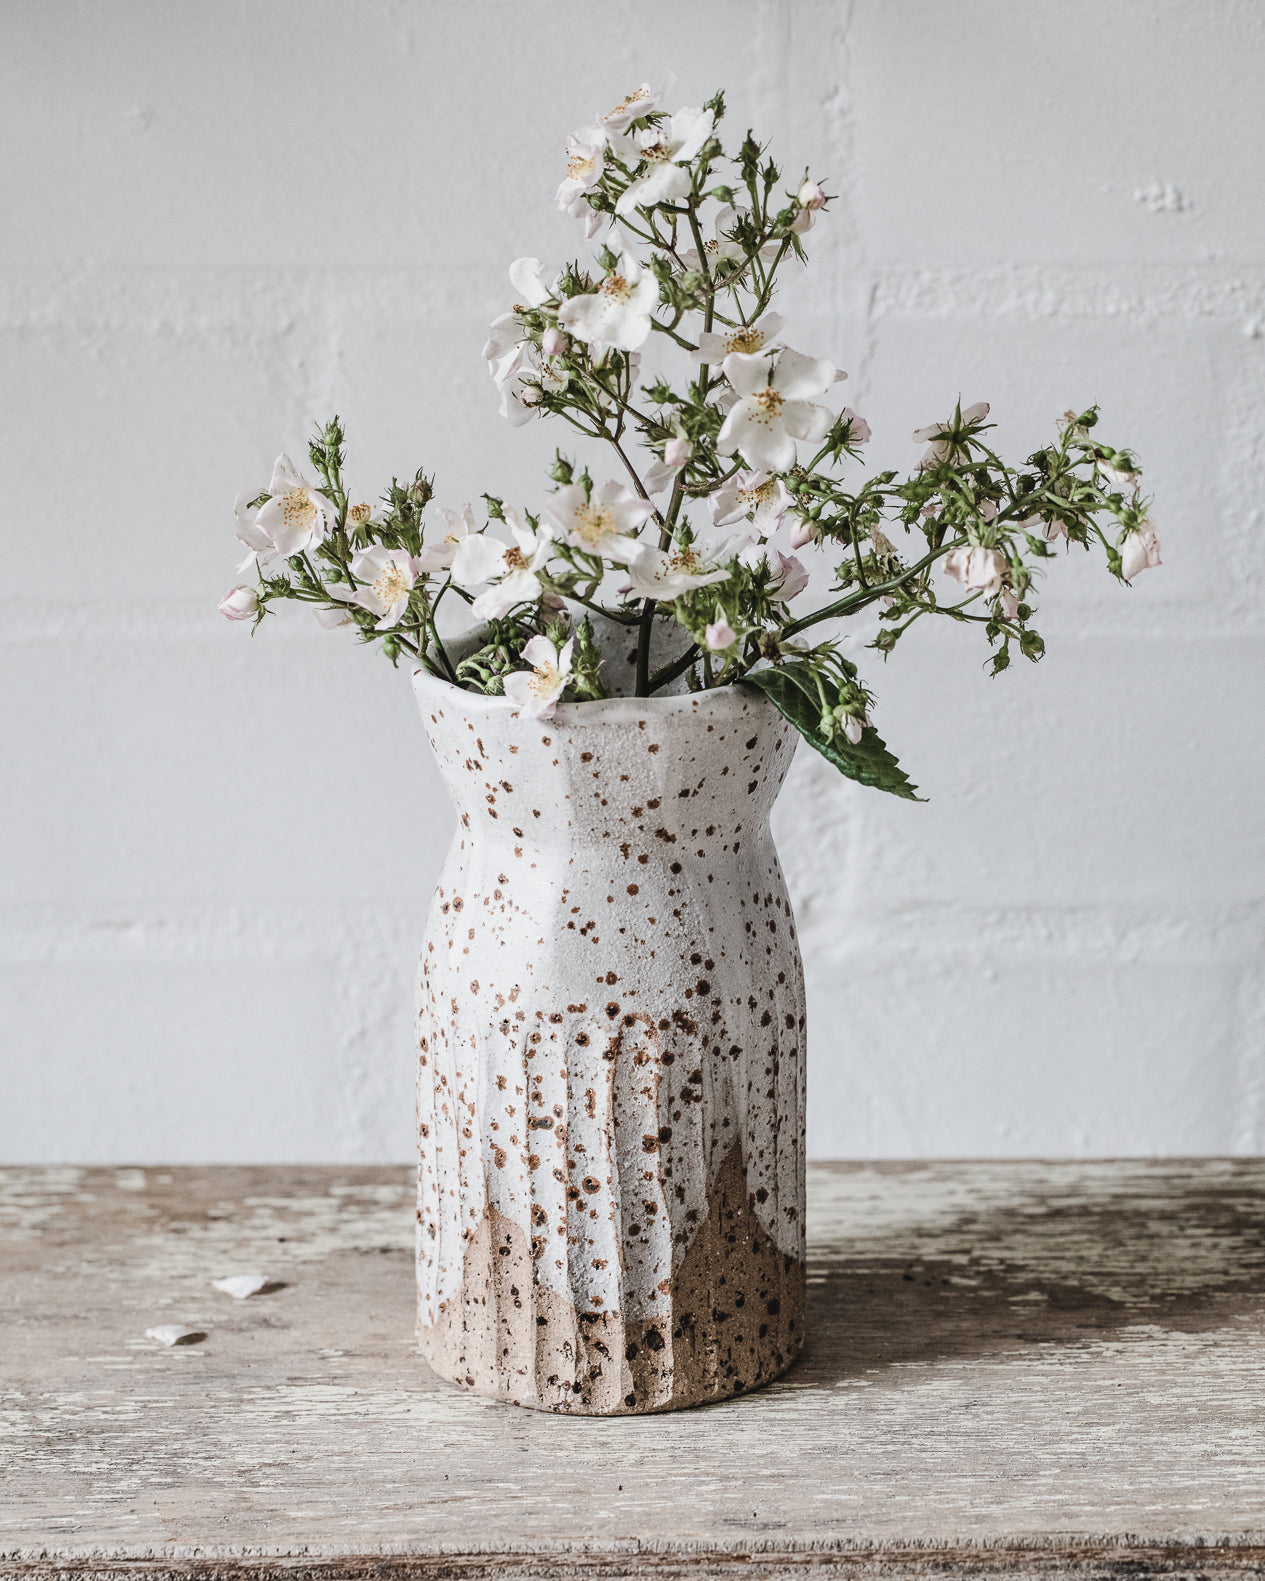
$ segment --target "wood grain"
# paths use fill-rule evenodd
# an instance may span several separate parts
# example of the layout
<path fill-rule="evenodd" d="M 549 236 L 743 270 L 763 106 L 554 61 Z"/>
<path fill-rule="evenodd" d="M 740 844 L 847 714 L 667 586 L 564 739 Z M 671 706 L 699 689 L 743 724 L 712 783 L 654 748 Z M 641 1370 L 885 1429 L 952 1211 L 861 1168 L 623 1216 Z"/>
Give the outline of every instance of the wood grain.
<path fill-rule="evenodd" d="M 460 1394 L 425 1371 L 412 1341 L 413 1172 L 335 1167 L 0 1171 L 0 1560 L 5 1574 L 192 1576 L 688 1576 L 1033 1575 L 1265 1575 L 1265 1168 L 1259 1160 L 814 1166 L 809 1177 L 809 1345 L 785 1379 L 738 1401 L 659 1417 L 559 1419 Z M 258 1269 L 279 1287 L 241 1303 L 211 1289 L 211 1279 Z M 205 1341 L 167 1351 L 142 1338 L 147 1327 L 174 1321 L 206 1332 Z"/>

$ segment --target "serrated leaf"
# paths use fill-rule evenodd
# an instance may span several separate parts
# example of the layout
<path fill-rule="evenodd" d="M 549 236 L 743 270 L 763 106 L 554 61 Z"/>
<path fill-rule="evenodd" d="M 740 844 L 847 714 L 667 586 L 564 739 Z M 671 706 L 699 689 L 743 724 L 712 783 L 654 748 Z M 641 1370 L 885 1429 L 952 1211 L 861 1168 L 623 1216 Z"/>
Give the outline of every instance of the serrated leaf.
<path fill-rule="evenodd" d="M 828 741 L 820 733 L 821 703 L 814 673 L 808 666 L 791 664 L 773 667 L 747 675 L 744 682 L 762 691 L 814 749 L 823 755 L 844 775 L 860 783 L 909 800 L 923 801 L 894 756 L 872 726 L 864 730 L 860 742 L 853 744 L 844 738 Z"/>

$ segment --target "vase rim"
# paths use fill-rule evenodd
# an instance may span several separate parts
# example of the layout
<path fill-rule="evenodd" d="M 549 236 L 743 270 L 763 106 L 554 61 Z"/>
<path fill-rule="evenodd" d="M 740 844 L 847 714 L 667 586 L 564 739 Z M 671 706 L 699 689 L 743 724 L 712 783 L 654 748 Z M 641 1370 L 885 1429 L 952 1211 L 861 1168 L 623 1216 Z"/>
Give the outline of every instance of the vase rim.
<path fill-rule="evenodd" d="M 674 715 L 731 710 L 742 712 L 767 705 L 767 699 L 761 691 L 734 682 L 699 692 L 645 697 L 623 696 L 558 704 L 549 720 L 543 722 L 570 727 L 629 722 Z M 415 664 L 412 675 L 413 687 L 418 698 L 445 698 L 451 705 L 460 699 L 460 706 L 468 712 L 495 715 L 519 712 L 516 705 L 504 695 L 489 695 L 468 690 L 432 673 L 420 664 Z"/>

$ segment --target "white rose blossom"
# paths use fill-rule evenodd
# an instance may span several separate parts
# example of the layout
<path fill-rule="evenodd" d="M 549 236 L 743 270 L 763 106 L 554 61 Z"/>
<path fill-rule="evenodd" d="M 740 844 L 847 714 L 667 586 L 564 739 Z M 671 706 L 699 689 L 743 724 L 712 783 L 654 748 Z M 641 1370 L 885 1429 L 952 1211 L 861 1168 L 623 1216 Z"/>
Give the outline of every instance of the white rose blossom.
<path fill-rule="evenodd" d="M 408 605 L 410 595 L 423 568 L 421 561 L 401 549 L 389 549 L 379 545 L 373 545 L 353 556 L 350 567 L 353 576 L 368 585 L 357 587 L 350 601 L 380 617 L 374 629 L 386 630 L 398 624 Z"/>
<path fill-rule="evenodd" d="M 600 118 L 599 125 L 608 132 L 622 131 L 635 119 L 651 114 L 658 108 L 677 80 L 672 72 L 666 70 L 659 88 L 652 90 L 648 83 L 644 83 L 617 104 L 615 108 Z"/>
<path fill-rule="evenodd" d="M 959 459 L 961 448 L 952 438 L 954 419 L 929 425 L 913 431 L 914 442 L 929 444 L 919 463 L 920 470 L 928 470 L 946 461 L 953 462 Z M 988 402 L 978 402 L 965 409 L 961 414 L 963 426 L 983 421 L 991 409 Z"/>
<path fill-rule="evenodd" d="M 613 133 L 610 140 L 612 152 L 626 165 L 638 172 L 616 202 L 615 214 L 626 215 L 638 208 L 683 199 L 691 193 L 691 177 L 683 167 L 694 160 L 714 130 L 713 111 L 696 108 L 684 108 L 664 121 L 631 135 Z"/>
<path fill-rule="evenodd" d="M 1120 548 L 1122 566 L 1121 575 L 1125 581 L 1130 582 L 1143 570 L 1161 566 L 1159 539 L 1149 519 L 1144 519 L 1124 540 Z"/>
<path fill-rule="evenodd" d="M 555 200 L 559 209 L 575 218 L 589 210 L 586 195 L 598 186 L 603 175 L 606 134 L 600 127 L 585 127 L 567 136 L 567 173 L 556 192 Z"/>
<path fill-rule="evenodd" d="M 680 261 L 684 268 L 702 272 L 705 263 L 710 273 L 714 264 L 722 260 L 740 262 L 747 256 L 742 246 L 734 239 L 733 230 L 738 219 L 749 217 L 749 209 L 736 209 L 732 204 L 725 204 L 717 213 L 713 222 L 713 239 L 704 241 L 702 253 L 696 248 L 687 249 L 680 254 Z M 780 244 L 772 241 L 760 249 L 759 256 L 764 263 L 772 262 L 780 250 Z"/>
<path fill-rule="evenodd" d="M 762 315 L 750 325 L 742 325 L 720 331 L 707 331 L 700 334 L 698 348 L 690 353 L 693 361 L 714 366 L 721 365 L 729 354 L 738 353 L 753 355 L 768 353 L 781 346 L 780 333 L 785 321 L 782 314 L 769 312 Z"/>
<path fill-rule="evenodd" d="M 534 533 L 513 508 L 504 507 L 504 516 L 515 542 L 507 544 L 484 533 L 469 535 L 458 544 L 451 570 L 453 581 L 468 589 L 486 581 L 495 584 L 474 599 L 470 609 L 477 620 L 502 617 L 518 604 L 537 601 L 542 590 L 538 574 L 548 560 L 553 546 L 551 537 L 543 528 Z"/>
<path fill-rule="evenodd" d="M 744 549 L 737 557 L 740 564 L 752 570 L 766 570 L 769 578 L 767 589 L 769 595 L 776 600 L 786 602 L 798 595 L 808 585 L 809 575 L 802 563 L 794 556 L 785 555 L 767 543 L 760 543 Z"/>
<path fill-rule="evenodd" d="M 568 544 L 589 554 L 625 564 L 639 557 L 644 547 L 635 536 L 654 509 L 650 503 L 637 497 L 625 486 L 615 481 L 609 481 L 594 490 L 588 500 L 581 484 L 571 484 L 558 489 L 545 504 L 544 513 L 557 528 Z"/>
<path fill-rule="evenodd" d="M 566 371 L 552 358 L 541 358 L 537 349 L 532 343 L 524 343 L 493 372 L 500 391 L 499 412 L 516 428 L 542 414 L 542 397 L 545 392 L 557 393 L 566 388 L 569 381 Z"/>
<path fill-rule="evenodd" d="M 653 311 L 659 300 L 658 282 L 652 273 L 644 269 L 634 256 L 626 252 L 596 291 L 575 296 L 564 302 L 558 312 L 558 324 L 572 336 L 597 348 L 611 347 L 633 352 L 644 343 L 650 332 Z"/>
<path fill-rule="evenodd" d="M 533 414 L 529 412 L 517 414 L 507 408 L 507 402 L 515 400 L 529 378 L 539 381 L 542 372 L 538 350 L 528 337 L 520 315 L 523 308 L 537 308 L 551 300 L 559 284 L 558 278 L 548 284 L 540 259 L 525 256 L 514 261 L 507 272 L 520 303 L 493 321 L 482 354 L 489 364 L 489 372 L 502 394 L 501 410 L 516 426 Z"/>
<path fill-rule="evenodd" d="M 449 569 L 452 565 L 460 543 L 479 530 L 476 525 L 472 503 L 466 502 L 459 511 L 446 507 L 438 508 L 445 523 L 445 534 L 439 541 L 423 545 L 419 561 L 420 569 L 427 573 Z"/>
<path fill-rule="evenodd" d="M 262 506 L 254 520 L 254 527 L 272 543 L 277 557 L 286 559 L 319 543 L 337 525 L 337 511 L 332 501 L 301 476 L 287 456 L 283 454 L 276 461 L 268 491 L 270 497 Z"/>
<path fill-rule="evenodd" d="M 750 466 L 768 472 L 784 472 L 796 463 L 795 439 L 817 441 L 829 430 L 834 417 L 827 408 L 810 403 L 808 397 L 825 393 L 839 376 L 833 364 L 786 348 L 775 358 L 732 353 L 724 359 L 724 374 L 738 396 L 720 431 L 716 450 L 724 456 L 740 452 Z"/>
<path fill-rule="evenodd" d="M 266 566 L 277 557 L 277 549 L 270 537 L 257 526 L 258 509 L 252 507 L 247 495 L 239 494 L 235 503 L 235 537 L 247 547 L 248 552 L 236 569 L 239 574 L 255 566 Z"/>
<path fill-rule="evenodd" d="M 713 523 L 718 526 L 730 524 L 748 515 L 755 530 L 763 538 L 773 533 L 793 503 L 781 479 L 760 471 L 742 469 L 709 496 Z"/>
<path fill-rule="evenodd" d="M 724 553 L 723 546 L 705 559 L 696 545 L 675 546 L 666 552 L 650 545 L 638 560 L 629 566 L 629 580 L 624 590 L 637 598 L 670 601 L 697 588 L 729 580 L 730 570 L 715 565 L 715 559 L 735 557 Z"/>
<path fill-rule="evenodd" d="M 512 672 L 504 677 L 504 694 L 526 718 L 545 719 L 552 717 L 557 702 L 564 692 L 572 670 L 573 639 L 569 639 L 560 652 L 546 635 L 535 635 L 523 646 L 521 657 L 532 669 Z"/>
<path fill-rule="evenodd" d="M 983 591 L 995 595 L 1000 589 L 1008 567 L 1006 556 L 999 549 L 978 545 L 967 545 L 953 550 L 944 557 L 943 566 L 946 573 L 955 579 L 968 591 Z"/>

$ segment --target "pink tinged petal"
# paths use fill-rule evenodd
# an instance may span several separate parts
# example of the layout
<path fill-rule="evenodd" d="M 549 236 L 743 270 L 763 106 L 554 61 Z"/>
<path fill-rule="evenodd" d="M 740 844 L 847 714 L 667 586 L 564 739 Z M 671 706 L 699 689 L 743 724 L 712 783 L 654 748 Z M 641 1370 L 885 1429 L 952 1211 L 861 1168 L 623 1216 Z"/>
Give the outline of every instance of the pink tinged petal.
<path fill-rule="evenodd" d="M 262 556 L 274 550 L 273 540 L 258 526 L 258 517 L 254 520 L 244 517 L 238 519 L 235 537 L 256 554 Z"/>
<path fill-rule="evenodd" d="M 404 612 L 407 605 L 407 597 L 397 599 L 389 608 L 384 615 L 376 624 L 374 629 L 380 631 L 386 630 L 396 626 Z"/>
<path fill-rule="evenodd" d="M 470 587 L 500 576 L 505 568 L 506 546 L 498 541 L 481 535 L 471 535 L 461 541 L 456 550 L 451 569 L 453 580 L 463 587 Z"/>
<path fill-rule="evenodd" d="M 302 486 L 304 481 L 286 454 L 282 453 L 275 461 L 268 492 L 272 495 L 282 494 L 296 487 Z"/>
<path fill-rule="evenodd" d="M 541 261 L 534 257 L 525 257 L 513 261 L 508 272 L 510 281 L 518 297 L 527 306 L 538 307 L 549 299 L 551 291 L 544 281 Z"/>
<path fill-rule="evenodd" d="M 848 442 L 852 444 L 862 444 L 870 441 L 872 437 L 872 431 L 867 421 L 861 417 L 850 407 L 845 407 L 841 415 L 844 421 L 850 424 L 850 430 L 848 436 Z"/>
<path fill-rule="evenodd" d="M 1122 575 L 1125 581 L 1130 581 L 1143 570 L 1161 566 L 1159 539 L 1153 529 L 1144 525 L 1128 536 L 1121 547 Z"/>
<path fill-rule="evenodd" d="M 825 393 L 836 380 L 837 371 L 833 363 L 823 359 L 815 359 L 788 348 L 781 352 L 771 382 L 774 388 L 788 400 L 799 400 Z"/>
<path fill-rule="evenodd" d="M 796 596 L 808 586 L 809 575 L 806 569 L 795 556 L 779 556 L 782 572 L 782 580 L 779 586 L 779 598 L 788 601 Z"/>
<path fill-rule="evenodd" d="M 663 462 L 655 461 L 646 471 L 643 476 L 643 485 L 648 493 L 653 496 L 662 492 L 672 484 L 680 469 Z"/>
<path fill-rule="evenodd" d="M 843 726 L 844 735 L 851 744 L 856 745 L 861 741 L 866 721 L 854 715 L 849 715 L 845 720 Z"/>
<path fill-rule="evenodd" d="M 979 422 L 986 418 L 990 410 L 989 402 L 978 402 L 968 407 L 962 414 L 963 423 L 974 423 Z"/>
<path fill-rule="evenodd" d="M 533 685 L 534 677 L 530 672 L 518 671 L 505 676 L 504 681 L 504 695 L 521 710 L 529 708 L 535 700 L 535 693 Z"/>
<path fill-rule="evenodd" d="M 535 635 L 524 645 L 521 655 L 523 661 L 533 668 L 546 664 L 557 665 L 558 655 L 552 640 L 543 635 Z"/>
<path fill-rule="evenodd" d="M 355 625 L 354 617 L 345 609 L 329 608 L 316 608 L 313 612 L 318 624 L 327 630 L 332 630 Z"/>
<path fill-rule="evenodd" d="M 705 641 L 708 648 L 713 651 L 720 651 L 731 647 L 737 640 L 737 636 L 726 620 L 722 619 L 708 625 L 705 630 Z"/>
<path fill-rule="evenodd" d="M 443 543 L 439 544 L 424 545 L 421 554 L 415 561 L 415 569 L 418 576 L 430 574 L 450 568 L 458 546 L 453 544 Z"/>
<path fill-rule="evenodd" d="M 655 166 L 632 182 L 617 200 L 615 211 L 619 216 L 632 213 L 639 207 L 649 207 L 661 202 L 687 197 L 691 189 L 690 177 L 678 166 L 671 163 L 663 163 Z"/>
<path fill-rule="evenodd" d="M 734 352 L 725 357 L 722 369 L 724 376 L 731 386 L 742 396 L 750 396 L 769 385 L 772 360 L 768 354 L 753 354 Z"/>
<path fill-rule="evenodd" d="M 604 304 L 599 293 L 586 293 L 568 299 L 559 309 L 558 322 L 567 331 L 580 340 L 588 342 L 598 338 L 601 329 Z"/>
<path fill-rule="evenodd" d="M 557 663 L 560 675 L 564 677 L 569 676 L 572 670 L 574 642 L 574 638 L 569 638 L 560 651 L 557 658 Z"/>
<path fill-rule="evenodd" d="M 817 541 L 821 532 L 818 524 L 798 518 L 790 529 L 789 538 L 790 545 L 795 550 Z"/>
<path fill-rule="evenodd" d="M 493 321 L 490 327 L 489 338 L 484 346 L 482 354 L 485 359 L 491 362 L 500 362 L 524 339 L 522 326 L 516 314 L 512 312 L 506 312 Z"/>
<path fill-rule="evenodd" d="M 768 472 L 784 471 L 795 463 L 795 443 L 781 422 L 772 422 L 754 401 L 744 399 L 731 413 L 722 430 L 722 442 L 717 445 L 723 454 L 738 450 L 749 464 Z M 730 430 L 728 440 L 724 441 L 725 428 Z M 727 452 L 724 447 L 725 442 L 731 447 Z"/>
<path fill-rule="evenodd" d="M 665 446 L 664 459 L 665 464 L 671 467 L 681 467 L 689 459 L 692 452 L 692 446 L 688 440 L 679 437 L 669 440 Z"/>
<path fill-rule="evenodd" d="M 827 408 L 804 401 L 786 401 L 781 410 L 781 420 L 787 432 L 795 438 L 807 441 L 818 441 L 828 432 L 833 422 L 833 415 Z"/>
<path fill-rule="evenodd" d="M 254 589 L 244 585 L 239 585 L 229 590 L 220 601 L 218 607 L 220 612 L 228 619 L 238 621 L 253 619 L 257 613 L 259 607 L 258 596 Z"/>
<path fill-rule="evenodd" d="M 688 163 L 696 157 L 714 130 L 714 113 L 707 109 L 686 107 L 671 116 L 668 123 L 668 135 L 669 145 L 674 147 L 673 157 L 681 163 Z"/>

